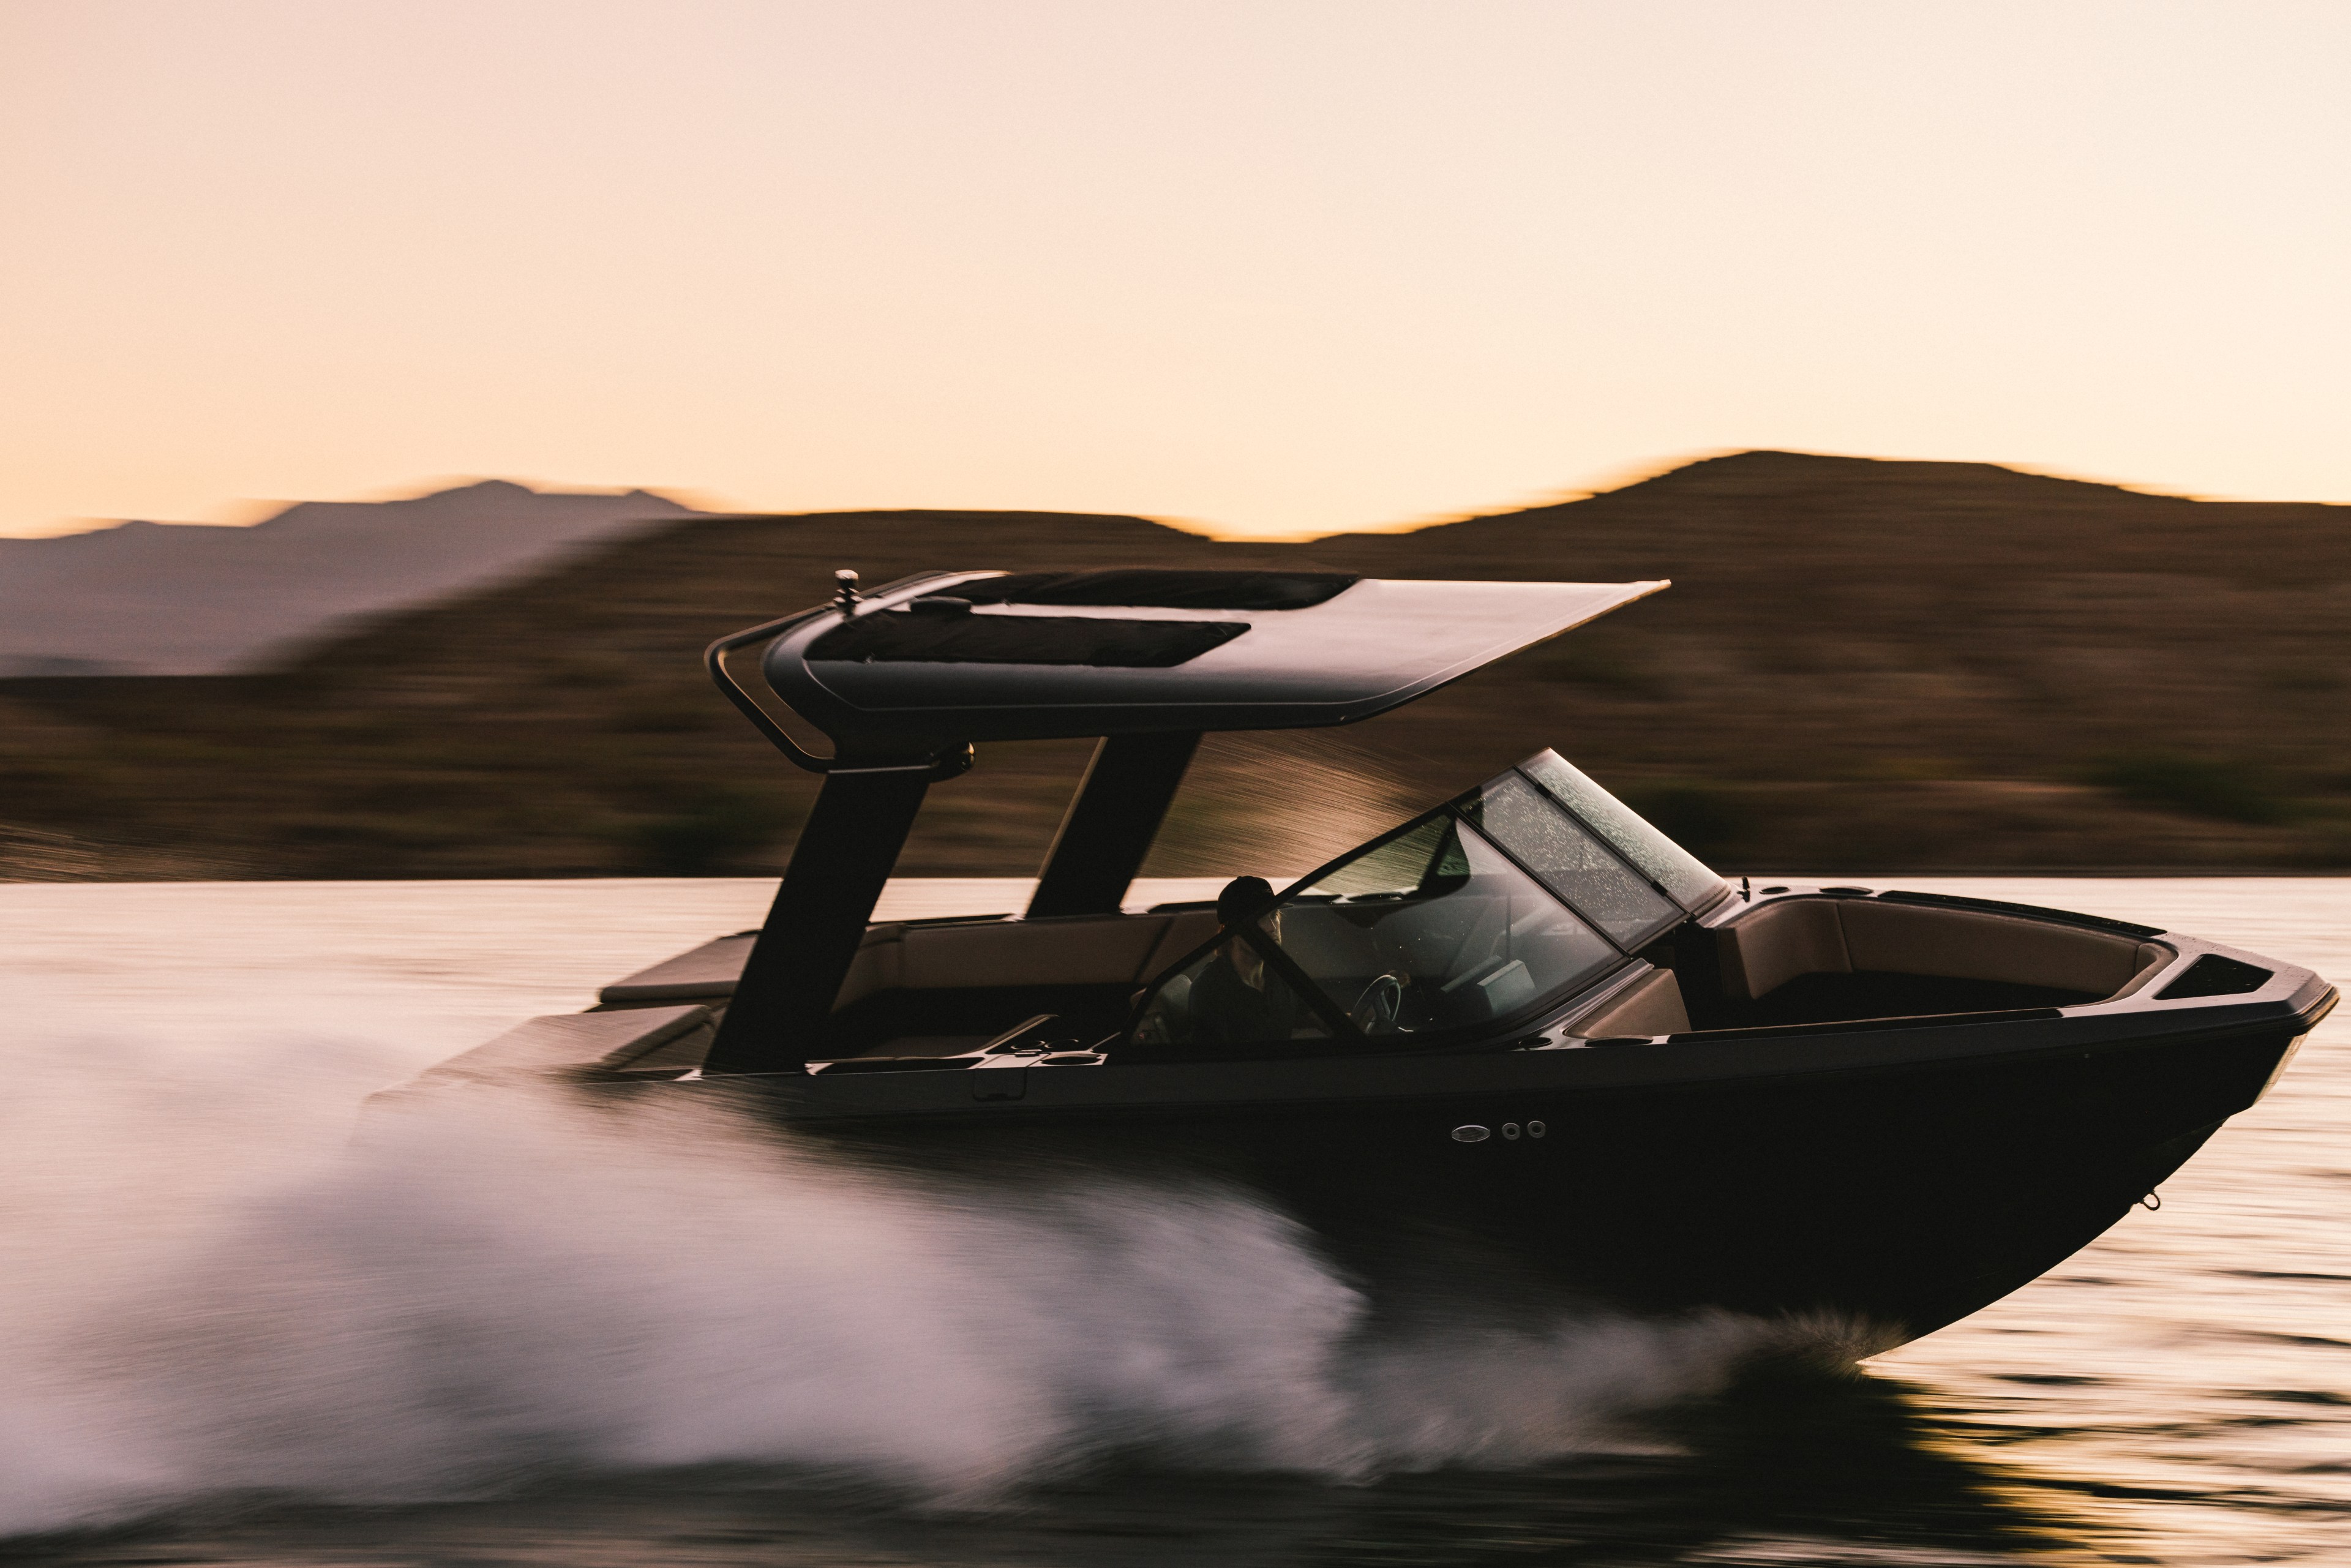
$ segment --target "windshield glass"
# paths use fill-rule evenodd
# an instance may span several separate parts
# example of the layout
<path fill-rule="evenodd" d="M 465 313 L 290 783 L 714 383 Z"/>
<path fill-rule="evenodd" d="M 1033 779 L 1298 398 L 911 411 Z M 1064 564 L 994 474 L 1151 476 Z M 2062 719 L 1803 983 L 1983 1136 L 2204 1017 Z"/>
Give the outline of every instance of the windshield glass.
<path fill-rule="evenodd" d="M 1290 894 L 1259 924 L 1259 930 L 1364 1034 L 1377 1036 L 1458 1030 L 1521 1013 L 1566 994 L 1619 960 L 1615 947 L 1450 812 L 1441 812 L 1343 862 Z"/>
<path fill-rule="evenodd" d="M 1590 922 L 1627 950 L 1638 948 L 1683 920 L 1683 910 L 1543 792 L 1514 772 L 1485 785 L 1458 803 L 1461 811 Z"/>
<path fill-rule="evenodd" d="M 1556 754 L 1549 749 L 1520 765 L 1520 770 L 1553 797 L 1686 910 L 1696 912 L 1716 902 L 1729 892 L 1728 884 L 1715 873 Z"/>
<path fill-rule="evenodd" d="M 1135 1023 L 1134 1039 L 1142 1045 L 1220 1049 L 1330 1039 L 1330 1030 L 1314 1009 L 1252 943 L 1240 936 L 1230 936 L 1161 983 Z"/>

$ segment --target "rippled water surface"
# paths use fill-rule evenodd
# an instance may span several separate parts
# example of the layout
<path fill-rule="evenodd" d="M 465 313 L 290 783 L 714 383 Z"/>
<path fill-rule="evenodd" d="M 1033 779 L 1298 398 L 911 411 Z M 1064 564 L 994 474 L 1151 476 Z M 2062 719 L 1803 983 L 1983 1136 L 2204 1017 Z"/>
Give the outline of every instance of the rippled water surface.
<path fill-rule="evenodd" d="M 1959 1325 L 1852 1368 L 1831 1331 L 1716 1319 L 1481 1323 L 1471 1311 L 1399 1338 L 1360 1333 L 1361 1302 L 1288 1221 L 1237 1193 L 1041 1177 L 1020 1204 L 982 1206 L 675 1117 L 626 1123 L 500 1096 L 413 1115 L 353 1144 L 360 1098 L 528 1015 L 576 1009 L 617 975 L 758 919 L 768 883 L 706 882 L 0 886 L 7 1098 L 0 1103 L 0 1556 L 63 1563 L 1861 1563 L 2351 1562 L 2351 1072 L 2339 1019 L 2314 1037 L 2270 1098 L 2227 1126 L 2160 1196 L 2053 1275 Z M 1911 879 L 1903 884 L 2088 910 L 2181 929 L 2351 977 L 2351 879 Z M 900 883 L 886 914 L 1017 908 L 1019 883 Z"/>

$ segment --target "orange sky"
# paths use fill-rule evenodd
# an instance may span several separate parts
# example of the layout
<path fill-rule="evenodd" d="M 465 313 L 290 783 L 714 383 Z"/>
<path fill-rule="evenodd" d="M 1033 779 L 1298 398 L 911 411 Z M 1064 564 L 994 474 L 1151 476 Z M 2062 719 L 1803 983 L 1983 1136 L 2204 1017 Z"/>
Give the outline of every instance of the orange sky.
<path fill-rule="evenodd" d="M 2351 501 L 2351 5 L 2121 3 L 1284 3 L 481 0 L 0 0 L 0 533 L 48 533 L 92 517 L 249 517 L 243 497 L 350 498 L 479 475 L 581 486 L 648 485 L 758 508 L 956 505 L 1133 511 L 1247 533 L 1304 533 L 1479 510 L 1554 495 L 1684 454 L 1750 446 L 1992 460 L 2190 493 Z"/>

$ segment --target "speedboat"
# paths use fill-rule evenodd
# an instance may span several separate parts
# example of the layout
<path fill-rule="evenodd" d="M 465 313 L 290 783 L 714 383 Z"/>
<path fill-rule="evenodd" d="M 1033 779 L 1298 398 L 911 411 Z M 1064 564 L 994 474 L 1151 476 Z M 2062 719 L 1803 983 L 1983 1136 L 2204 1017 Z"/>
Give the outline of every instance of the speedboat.
<path fill-rule="evenodd" d="M 1932 1331 L 2017 1290 L 2100 1235 L 2270 1087 L 2338 993 L 2311 970 L 2182 934 L 2099 916 L 1931 893 L 1727 880 L 1548 748 L 1388 831 L 1280 891 L 1241 876 L 1215 902 L 1128 905 L 1130 889 L 1204 733 L 1356 724 L 1669 585 L 1366 580 L 1336 573 L 1135 570 L 922 573 L 863 593 L 848 572 L 829 602 L 720 640 L 706 657 L 719 688 L 787 758 L 823 779 L 766 921 L 606 986 L 590 1011 L 536 1020 L 425 1073 L 420 1086 L 553 1082 L 606 1101 L 719 1103 L 852 1156 L 1018 1183 L 1046 1170 L 1173 1172 L 1238 1186 L 1307 1226 L 1336 1266 L 1374 1289 L 1446 1270 L 1646 1310 L 1837 1314 L 1887 1344 Z M 875 906 L 927 791 L 971 768 L 978 744 L 1052 737 L 1100 737 L 1023 913 L 875 923 Z M 755 692 L 727 661 L 762 644 Z"/>

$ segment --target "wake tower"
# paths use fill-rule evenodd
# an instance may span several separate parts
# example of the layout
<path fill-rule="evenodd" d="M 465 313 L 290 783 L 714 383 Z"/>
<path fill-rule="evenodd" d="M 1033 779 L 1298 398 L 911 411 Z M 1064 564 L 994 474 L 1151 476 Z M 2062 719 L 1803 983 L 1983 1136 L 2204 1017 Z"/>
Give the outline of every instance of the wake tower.
<path fill-rule="evenodd" d="M 1670 586 L 1666 580 L 1591 583 L 1383 580 L 1335 573 L 1134 569 L 1043 572 L 962 571 L 917 573 L 862 594 L 846 571 L 832 601 L 719 639 L 705 657 L 718 687 L 790 761 L 824 779 L 703 1066 L 706 1074 L 794 1071 L 824 1054 L 830 1014 L 929 786 L 970 768 L 978 742 L 1097 737 L 1099 743 L 1049 852 L 1024 920 L 1114 915 L 1144 860 L 1199 742 L 1207 732 L 1333 727 L 1389 712 L 1498 660 Z M 761 682 L 805 739 L 730 673 L 727 656 L 764 643 Z"/>

